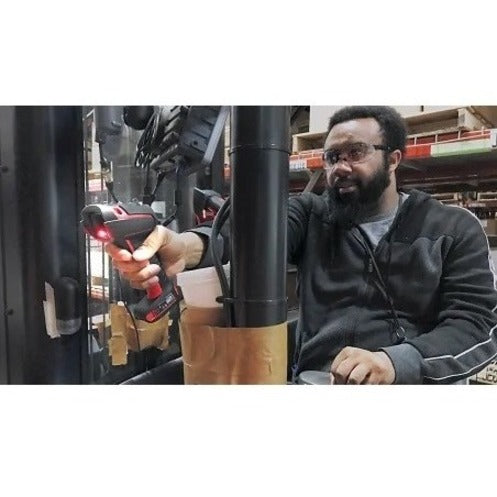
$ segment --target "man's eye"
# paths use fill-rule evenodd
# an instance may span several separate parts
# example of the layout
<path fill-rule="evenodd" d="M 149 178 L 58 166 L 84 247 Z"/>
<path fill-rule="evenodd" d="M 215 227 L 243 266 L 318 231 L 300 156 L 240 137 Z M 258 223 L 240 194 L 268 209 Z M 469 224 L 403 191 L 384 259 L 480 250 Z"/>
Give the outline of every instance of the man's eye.
<path fill-rule="evenodd" d="M 348 156 L 353 160 L 361 159 L 363 156 L 363 151 L 361 147 L 351 147 L 348 152 Z"/>
<path fill-rule="evenodd" d="M 338 161 L 339 157 L 339 153 L 336 151 L 331 151 L 331 150 L 327 152 L 326 157 L 327 161 L 331 164 L 336 164 Z"/>
<path fill-rule="evenodd" d="M 339 161 L 339 153 L 337 152 L 335 152 L 331 154 L 331 161 L 334 165 L 335 164 Z"/>

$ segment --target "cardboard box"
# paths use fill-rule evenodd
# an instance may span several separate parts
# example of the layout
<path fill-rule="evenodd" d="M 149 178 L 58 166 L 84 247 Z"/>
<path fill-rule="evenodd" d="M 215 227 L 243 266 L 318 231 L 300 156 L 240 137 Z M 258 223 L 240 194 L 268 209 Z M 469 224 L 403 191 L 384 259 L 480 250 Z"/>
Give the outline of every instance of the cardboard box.
<path fill-rule="evenodd" d="M 492 362 L 480 372 L 475 375 L 472 379 L 478 383 L 487 384 L 493 384 L 493 385 L 497 384 L 497 362 Z"/>
<path fill-rule="evenodd" d="M 497 233 L 497 219 L 494 218 L 492 219 L 479 220 L 481 222 L 485 232 L 488 235 L 496 235 Z"/>
<path fill-rule="evenodd" d="M 324 144 L 327 134 L 326 132 L 321 132 L 317 133 L 302 133 L 293 135 L 292 140 L 292 152 L 299 152 L 318 149 L 322 149 L 324 146 Z"/>
<path fill-rule="evenodd" d="M 344 106 L 310 106 L 309 127 L 309 132 L 314 133 L 325 132 L 328 127 L 328 123 L 331 115 Z M 412 106 L 393 106 L 404 118 L 421 112 L 421 106 L 417 105 Z M 359 105 L 383 105 L 380 103 L 371 103 L 369 104 L 356 104 Z"/>

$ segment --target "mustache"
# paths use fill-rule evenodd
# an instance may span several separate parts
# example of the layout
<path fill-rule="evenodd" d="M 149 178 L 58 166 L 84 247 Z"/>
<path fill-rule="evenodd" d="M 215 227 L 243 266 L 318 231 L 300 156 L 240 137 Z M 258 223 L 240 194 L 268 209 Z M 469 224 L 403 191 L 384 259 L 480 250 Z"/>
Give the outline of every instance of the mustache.
<path fill-rule="evenodd" d="M 360 183 L 361 184 L 359 180 L 355 178 L 338 178 L 334 181 L 333 186 L 334 188 L 338 188 L 354 186 L 360 186 Z"/>

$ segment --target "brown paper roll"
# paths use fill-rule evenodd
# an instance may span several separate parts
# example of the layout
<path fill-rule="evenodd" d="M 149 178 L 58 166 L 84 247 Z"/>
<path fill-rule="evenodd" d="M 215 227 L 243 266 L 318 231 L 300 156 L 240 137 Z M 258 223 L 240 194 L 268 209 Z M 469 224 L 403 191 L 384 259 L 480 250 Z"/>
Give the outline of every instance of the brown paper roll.
<path fill-rule="evenodd" d="M 180 323 L 180 335 L 183 355 L 185 384 L 286 384 L 287 366 L 287 322 L 273 326 L 253 328 L 238 328 L 222 327 L 223 321 L 222 309 L 217 308 L 207 309 L 189 307 L 182 312 Z"/>
<path fill-rule="evenodd" d="M 123 305 L 111 304 L 110 309 L 111 325 L 112 337 L 118 337 L 122 336 L 125 340 L 124 344 L 129 350 L 136 351 L 142 350 L 151 347 L 155 347 L 161 350 L 166 349 L 169 345 L 169 336 L 168 332 L 169 322 L 169 316 L 167 314 L 157 321 L 153 323 L 148 323 L 144 321 L 135 320 L 138 333 L 138 338 L 131 318 Z M 123 343 L 122 341 L 115 343 Z"/>
<path fill-rule="evenodd" d="M 109 346 L 109 354 L 111 357 L 111 362 L 113 366 L 126 365 L 127 363 L 127 355 L 128 347 L 123 332 L 126 326 L 126 311 L 124 307 L 116 304 L 111 304 L 110 309 L 111 331 L 111 337 L 108 344 Z"/>
<path fill-rule="evenodd" d="M 109 347 L 109 353 L 111 360 L 112 366 L 118 366 L 127 364 L 127 349 L 126 342 L 124 336 L 121 335 L 111 336 L 108 343 Z"/>
<path fill-rule="evenodd" d="M 167 348 L 169 344 L 169 337 L 168 333 L 169 321 L 169 316 L 167 314 L 154 323 L 149 323 L 139 320 L 135 320 L 136 325 L 138 332 L 139 344 L 137 340 L 137 335 L 132 320 L 129 315 L 127 316 L 126 325 L 124 332 L 129 349 L 133 351 L 143 350 L 147 348 L 154 347 L 163 350 Z"/>

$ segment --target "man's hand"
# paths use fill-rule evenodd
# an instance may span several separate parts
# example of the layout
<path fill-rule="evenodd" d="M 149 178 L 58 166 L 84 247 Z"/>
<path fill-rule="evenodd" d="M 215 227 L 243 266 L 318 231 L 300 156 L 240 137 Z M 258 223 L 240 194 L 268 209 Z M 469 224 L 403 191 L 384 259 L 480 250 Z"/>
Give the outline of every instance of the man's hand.
<path fill-rule="evenodd" d="M 334 378 L 334 384 L 392 384 L 395 380 L 395 370 L 391 361 L 387 354 L 383 352 L 372 352 L 362 349 L 351 347 L 345 347 L 336 357 L 331 366 L 331 372 Z"/>
<path fill-rule="evenodd" d="M 162 226 L 157 226 L 140 247 L 132 254 L 127 250 L 119 248 L 110 242 L 105 248 L 106 252 L 112 257 L 114 265 L 129 282 L 132 287 L 139 289 L 144 289 L 157 282 L 160 269 L 158 265 L 149 263 L 150 258 L 157 253 L 168 277 L 172 277 L 186 268 L 195 266 L 200 262 L 203 251 L 203 243 L 201 238 L 193 232 L 187 232 L 179 234 Z"/>

